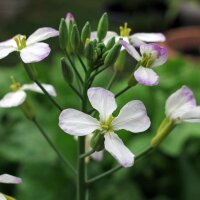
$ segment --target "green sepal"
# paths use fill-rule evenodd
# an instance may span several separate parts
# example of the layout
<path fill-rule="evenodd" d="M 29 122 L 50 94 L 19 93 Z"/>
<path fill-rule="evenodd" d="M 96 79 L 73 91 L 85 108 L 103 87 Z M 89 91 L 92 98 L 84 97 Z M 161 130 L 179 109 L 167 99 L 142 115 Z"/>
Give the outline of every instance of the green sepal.
<path fill-rule="evenodd" d="M 68 41 L 68 31 L 66 22 L 64 18 L 62 18 L 60 22 L 59 29 L 59 40 L 60 48 L 62 49 L 66 49 Z"/>
<path fill-rule="evenodd" d="M 88 39 L 90 39 L 91 29 L 89 22 L 86 22 L 81 32 L 81 41 L 83 44 L 84 46 L 86 41 Z"/>
<path fill-rule="evenodd" d="M 116 43 L 109 51 L 109 52 L 106 56 L 104 61 L 104 65 L 107 66 L 113 65 L 116 61 L 120 52 L 121 46 L 119 43 Z"/>
<path fill-rule="evenodd" d="M 121 51 L 120 51 L 119 55 L 114 65 L 114 70 L 117 71 L 121 71 L 124 67 L 126 59 L 126 52 L 127 51 L 123 50 Z"/>
<path fill-rule="evenodd" d="M 23 104 L 20 106 L 24 114 L 27 118 L 27 119 L 31 120 L 35 119 L 36 116 L 34 111 L 30 104 L 29 104 L 27 100 L 25 100 Z"/>
<path fill-rule="evenodd" d="M 104 136 L 100 130 L 96 130 L 92 137 L 90 145 L 92 149 L 94 149 L 96 151 L 100 151 L 104 149 Z"/>
<path fill-rule="evenodd" d="M 80 34 L 78 28 L 76 24 L 74 24 L 72 30 L 70 39 L 71 43 L 71 46 L 74 51 L 77 51 L 80 45 Z"/>
<path fill-rule="evenodd" d="M 70 66 L 68 65 L 65 59 L 66 58 L 61 58 L 61 62 L 62 72 L 64 79 L 68 84 L 72 84 L 73 80 L 73 73 Z"/>
<path fill-rule="evenodd" d="M 98 24 L 97 31 L 97 36 L 100 42 L 101 41 L 105 38 L 105 37 L 107 33 L 108 29 L 108 17 L 107 13 L 104 13 L 100 19 Z"/>

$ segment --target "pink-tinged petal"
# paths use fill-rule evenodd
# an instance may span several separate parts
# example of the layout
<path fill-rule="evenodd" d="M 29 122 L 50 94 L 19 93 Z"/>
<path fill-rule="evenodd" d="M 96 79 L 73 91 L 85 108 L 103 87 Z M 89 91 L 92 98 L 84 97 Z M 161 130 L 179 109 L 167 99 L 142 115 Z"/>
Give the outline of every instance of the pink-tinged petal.
<path fill-rule="evenodd" d="M 16 49 L 17 47 L 17 45 L 14 39 L 12 38 L 5 41 L 1 42 L 0 43 L 0 48 L 1 46 L 6 47 L 12 47 Z"/>
<path fill-rule="evenodd" d="M 48 27 L 43 27 L 45 28 L 40 28 L 38 29 L 32 34 L 28 37 L 27 42 L 26 40 L 27 45 L 33 44 L 38 42 L 43 41 L 49 38 L 58 36 L 59 34 L 60 33 L 56 30 L 52 28 Z"/>
<path fill-rule="evenodd" d="M 130 55 L 138 61 L 142 58 L 141 57 L 133 45 L 131 45 L 123 40 L 121 40 L 120 43 Z"/>
<path fill-rule="evenodd" d="M 22 183 L 22 182 L 21 178 L 17 177 L 7 174 L 4 174 L 0 175 L 0 183 L 13 184 L 18 184 Z"/>
<path fill-rule="evenodd" d="M 74 109 L 66 109 L 62 111 L 59 117 L 59 125 L 62 130 L 66 133 L 76 136 L 82 136 L 87 135 L 100 128 L 98 120 L 97 120 L 89 115 Z"/>
<path fill-rule="evenodd" d="M 72 21 L 74 20 L 74 17 L 72 13 L 70 12 L 69 11 L 66 15 L 66 19 L 65 17 L 66 21 L 69 21 L 67 22 Z"/>
<path fill-rule="evenodd" d="M 156 44 L 144 44 L 146 45 L 141 45 L 140 47 L 140 51 L 143 56 L 143 54 L 150 55 L 151 55 L 151 60 L 152 58 L 153 62 L 150 67 L 152 67 L 159 66 L 163 64 L 167 61 L 168 57 L 168 53 L 167 48 L 160 46 Z"/>
<path fill-rule="evenodd" d="M 94 160 L 98 161 L 102 161 L 103 159 L 103 151 L 98 151 L 100 152 L 94 152 L 91 156 Z"/>
<path fill-rule="evenodd" d="M 145 42 L 144 42 L 138 38 L 133 35 L 131 36 L 129 36 L 130 43 L 135 47 L 140 47 L 140 46 L 145 44 Z"/>
<path fill-rule="evenodd" d="M 118 161 L 121 166 L 125 167 L 129 167 L 133 166 L 134 162 L 134 156 L 132 152 L 126 147 L 121 139 L 114 133 L 108 133 L 103 137 L 105 137 L 104 146 L 105 144 L 105 149 Z"/>
<path fill-rule="evenodd" d="M 26 63 L 33 63 L 38 62 L 44 59 L 49 55 L 51 50 L 48 44 L 44 43 L 34 43 L 36 44 L 31 44 L 33 45 L 28 46 L 20 51 L 20 56 L 23 62 Z"/>
<path fill-rule="evenodd" d="M 138 100 L 133 100 L 135 101 L 131 101 L 124 106 L 121 110 L 119 114 L 116 118 L 114 118 L 112 122 L 112 126 L 114 130 L 118 130 L 125 129 L 125 130 L 137 133 L 138 132 L 142 132 L 148 129 L 149 128 L 151 123 L 149 117 L 147 116 L 147 112 L 145 107 L 143 103 L 142 102 Z"/>
<path fill-rule="evenodd" d="M 199 123 L 200 121 L 200 106 L 196 106 L 198 107 L 195 107 L 184 113 L 181 118 L 181 121 L 193 123 Z"/>
<path fill-rule="evenodd" d="M 26 97 L 26 93 L 23 91 L 19 90 L 19 91 L 7 93 L 0 101 L 0 107 L 5 108 L 16 107 L 20 105 L 25 101 Z"/>
<path fill-rule="evenodd" d="M 175 92 L 169 96 L 166 102 L 165 109 L 166 114 L 170 119 L 175 120 L 179 119 L 180 118 L 187 112 L 193 110 L 193 108 L 196 108 L 196 101 L 192 91 L 186 86 L 183 86 Z"/>
<path fill-rule="evenodd" d="M 24 90 L 28 90 L 40 93 L 44 94 L 43 93 L 43 92 L 40 88 L 36 83 L 31 83 L 33 84 L 26 84 L 22 85 L 21 89 Z M 42 85 L 45 89 L 51 96 L 55 96 L 57 95 L 55 89 L 52 85 L 48 84 L 42 84 Z"/>
<path fill-rule="evenodd" d="M 93 108 L 97 110 L 99 112 L 100 116 L 100 120 L 104 122 L 107 121 L 111 114 L 116 110 L 117 106 L 115 99 L 115 97 L 113 93 L 105 89 L 98 87 L 94 87 L 89 89 L 87 94 L 90 102 Z"/>
<path fill-rule="evenodd" d="M 0 193 L 0 200 L 7 200 L 4 195 Z"/>
<path fill-rule="evenodd" d="M 159 81 L 159 77 L 153 70 L 149 68 L 145 68 L 140 66 L 134 73 L 134 76 L 137 81 L 141 84 L 147 86 L 151 86 L 158 85 Z"/>
<path fill-rule="evenodd" d="M 0 47 L 0 59 L 5 58 L 7 56 L 11 53 L 17 50 L 13 47 L 1 46 Z"/>
<path fill-rule="evenodd" d="M 165 37 L 162 33 L 136 33 L 132 35 L 132 36 L 136 37 L 141 40 L 145 42 L 163 42 L 167 39 Z"/>

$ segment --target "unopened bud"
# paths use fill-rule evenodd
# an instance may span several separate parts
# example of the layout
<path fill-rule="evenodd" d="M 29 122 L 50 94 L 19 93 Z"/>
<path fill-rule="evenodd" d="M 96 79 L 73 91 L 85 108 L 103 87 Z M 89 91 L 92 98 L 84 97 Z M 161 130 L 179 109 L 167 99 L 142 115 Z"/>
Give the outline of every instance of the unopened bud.
<path fill-rule="evenodd" d="M 68 39 L 68 32 L 66 22 L 64 18 L 62 18 L 60 22 L 59 31 L 59 39 L 60 47 L 61 49 L 65 49 L 67 47 Z"/>
<path fill-rule="evenodd" d="M 74 51 L 77 51 L 80 45 L 80 36 L 79 31 L 77 25 L 74 24 L 72 30 L 70 39 L 71 38 L 70 42 L 71 40 L 71 46 Z"/>
<path fill-rule="evenodd" d="M 35 117 L 35 113 L 33 109 L 30 105 L 26 99 L 23 104 L 21 106 L 23 112 L 28 119 L 31 120 L 35 119 L 36 115 Z"/>
<path fill-rule="evenodd" d="M 104 149 L 104 135 L 100 132 L 102 131 L 97 130 L 97 132 L 96 130 L 91 140 L 90 146 L 92 146 L 90 147 L 96 151 L 100 151 Z"/>
<path fill-rule="evenodd" d="M 86 23 L 83 28 L 81 32 L 81 41 L 83 44 L 84 46 L 85 44 L 87 39 L 90 38 L 91 30 L 91 28 L 89 22 L 86 22 Z"/>
<path fill-rule="evenodd" d="M 106 46 L 106 49 L 109 50 L 114 46 L 115 42 L 115 37 L 112 37 L 108 42 Z"/>
<path fill-rule="evenodd" d="M 97 31 L 97 35 L 99 40 L 102 41 L 105 37 L 107 33 L 108 29 L 108 18 L 107 13 L 104 13 L 100 19 L 98 24 Z"/>

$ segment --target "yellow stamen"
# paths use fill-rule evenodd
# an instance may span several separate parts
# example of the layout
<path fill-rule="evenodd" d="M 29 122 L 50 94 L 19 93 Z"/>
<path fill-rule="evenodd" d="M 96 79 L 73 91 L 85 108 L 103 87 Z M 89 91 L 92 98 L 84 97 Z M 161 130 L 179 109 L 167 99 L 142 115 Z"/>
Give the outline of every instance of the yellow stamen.
<path fill-rule="evenodd" d="M 109 131 L 112 131 L 112 122 L 114 118 L 112 115 L 111 115 L 107 121 L 106 122 L 102 122 L 101 121 L 100 126 L 105 132 Z"/>
<path fill-rule="evenodd" d="M 26 36 L 16 35 L 18 36 L 16 36 L 13 38 L 17 45 L 18 50 L 21 50 L 26 47 Z"/>
<path fill-rule="evenodd" d="M 129 36 L 130 36 L 131 30 L 131 28 L 128 28 L 128 23 L 126 22 L 125 21 L 124 26 L 121 26 L 119 27 L 120 31 L 120 36 L 124 37 Z"/>
<path fill-rule="evenodd" d="M 16 91 L 20 89 L 21 87 L 20 83 L 16 82 L 15 78 L 13 77 L 15 76 L 10 76 L 10 77 L 12 84 L 11 83 L 10 88 L 12 91 Z"/>

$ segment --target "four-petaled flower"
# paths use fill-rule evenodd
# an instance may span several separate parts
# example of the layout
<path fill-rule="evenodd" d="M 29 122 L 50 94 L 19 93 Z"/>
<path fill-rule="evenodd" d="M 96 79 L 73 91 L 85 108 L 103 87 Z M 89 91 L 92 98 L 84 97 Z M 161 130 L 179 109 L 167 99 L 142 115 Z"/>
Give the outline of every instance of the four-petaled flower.
<path fill-rule="evenodd" d="M 198 106 L 196 105 L 196 101 L 192 91 L 186 86 L 183 86 L 171 95 L 169 97 L 166 102 L 165 109 L 166 115 L 169 119 L 173 121 L 177 124 L 177 123 L 186 122 L 190 122 L 194 123 L 196 122 L 200 122 L 200 106 Z"/>
<path fill-rule="evenodd" d="M 20 56 L 23 62 L 26 63 L 33 63 L 38 62 L 42 60 L 48 56 L 51 50 L 48 44 L 41 42 L 42 41 L 52 37 L 58 36 L 59 32 L 53 28 L 45 27 L 44 28 L 40 28 L 38 29 L 26 39 L 26 35 L 20 35 L 20 34 L 13 37 L 13 38 L 6 41 L 0 43 L 0 59 L 4 58 L 5 57 L 11 53 L 15 51 L 20 52 Z"/>
<path fill-rule="evenodd" d="M 59 125 L 62 130 L 67 133 L 71 135 L 79 136 L 83 136 L 88 135 L 92 133 L 96 130 L 100 130 L 104 137 L 104 145 L 106 150 L 124 167 L 129 167 L 133 165 L 134 161 L 134 156 L 132 152 L 125 146 L 120 138 L 113 132 L 123 129 L 133 132 L 142 132 L 148 129 L 150 125 L 150 120 L 146 113 L 146 109 L 144 105 L 141 101 L 137 100 L 131 101 L 124 106 L 117 117 L 113 117 L 112 113 L 116 110 L 117 106 L 115 99 L 114 94 L 109 91 L 99 87 L 94 88 L 90 88 L 87 94 L 92 107 L 98 111 L 100 115 L 100 119 L 98 120 L 94 118 L 89 115 L 74 109 L 66 109 L 62 111 L 59 117 Z"/>
<path fill-rule="evenodd" d="M 127 42 L 137 47 L 138 47 L 146 42 L 164 42 L 165 40 L 165 36 L 161 33 L 137 33 L 130 35 L 131 31 L 131 28 L 128 27 L 128 23 L 124 23 L 124 26 L 120 26 L 120 32 L 119 36 L 116 32 L 110 31 L 108 31 L 106 37 L 104 38 L 104 42 L 106 45 L 108 41 L 113 37 L 115 37 L 116 42 L 117 41 L 121 39 L 122 39 Z M 93 32 L 91 32 L 91 40 L 97 39 L 97 32 L 95 31 Z"/>
<path fill-rule="evenodd" d="M 21 178 L 17 177 L 7 174 L 3 174 L 1 175 L 0 176 L 0 183 L 11 184 L 20 184 L 22 182 Z M 1 192 L 0 195 L 0 200 L 6 200 L 7 199 Z"/>
<path fill-rule="evenodd" d="M 5 108 L 16 107 L 24 103 L 24 102 L 26 98 L 26 92 L 24 91 L 28 90 L 40 93 L 43 93 L 41 89 L 34 83 L 30 84 L 25 84 L 21 85 L 18 83 L 13 83 L 11 86 L 12 92 L 7 93 L 0 101 L 0 107 Z M 52 96 L 56 96 L 56 92 L 53 86 L 49 84 L 42 84 L 42 85 L 48 93 Z"/>
<path fill-rule="evenodd" d="M 121 39 L 120 43 L 130 55 L 138 61 L 138 66 L 139 66 L 134 73 L 134 76 L 137 81 L 142 84 L 148 86 L 153 86 L 158 84 L 159 82 L 159 76 L 150 68 L 153 68 L 159 66 L 163 64 L 167 61 L 168 57 L 168 54 L 167 49 L 156 44 L 145 44 L 140 46 L 140 55 L 137 51 L 133 46 L 122 40 Z"/>

